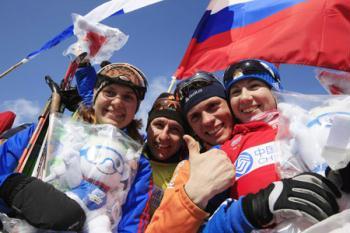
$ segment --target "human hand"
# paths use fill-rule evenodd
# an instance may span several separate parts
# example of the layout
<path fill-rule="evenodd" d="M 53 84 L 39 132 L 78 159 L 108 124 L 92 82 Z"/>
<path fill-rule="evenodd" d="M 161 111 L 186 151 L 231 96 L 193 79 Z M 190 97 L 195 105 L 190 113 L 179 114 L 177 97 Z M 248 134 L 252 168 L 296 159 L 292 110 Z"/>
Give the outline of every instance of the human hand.
<path fill-rule="evenodd" d="M 235 174 L 235 170 L 234 166 L 224 151 L 217 149 L 212 149 L 204 153 L 200 154 L 199 143 L 190 136 L 185 134 L 184 139 L 187 145 L 189 153 L 190 171 L 190 175 L 189 179 L 185 185 L 185 190 L 190 199 L 201 209 L 205 209 L 209 200 L 215 195 L 224 191 L 232 185 Z"/>
<path fill-rule="evenodd" d="M 285 179 L 271 184 L 266 188 L 261 190 L 255 194 L 250 194 L 243 198 L 242 205 L 244 213 L 251 224 L 255 227 L 260 228 L 264 228 L 272 225 L 277 224 L 286 219 L 302 216 L 315 223 L 337 213 L 339 209 L 336 198 L 340 198 L 341 194 L 333 183 L 320 175 L 315 173 L 306 172 L 289 179 Z"/>

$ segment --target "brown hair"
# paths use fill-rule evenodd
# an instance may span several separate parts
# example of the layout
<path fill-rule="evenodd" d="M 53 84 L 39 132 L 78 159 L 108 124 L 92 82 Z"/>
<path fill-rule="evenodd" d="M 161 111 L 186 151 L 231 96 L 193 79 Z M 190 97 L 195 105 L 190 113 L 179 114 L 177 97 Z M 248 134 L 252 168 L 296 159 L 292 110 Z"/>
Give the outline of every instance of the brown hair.
<path fill-rule="evenodd" d="M 144 141 L 143 136 L 140 134 L 139 129 L 141 129 L 142 125 L 142 120 L 140 119 L 133 119 L 126 127 L 127 133 L 131 138 L 138 142 L 142 144 Z M 86 107 L 86 106 L 82 104 L 79 106 L 78 113 L 78 119 L 81 119 L 87 122 L 92 124 L 96 124 L 95 112 L 93 108 L 91 107 Z"/>

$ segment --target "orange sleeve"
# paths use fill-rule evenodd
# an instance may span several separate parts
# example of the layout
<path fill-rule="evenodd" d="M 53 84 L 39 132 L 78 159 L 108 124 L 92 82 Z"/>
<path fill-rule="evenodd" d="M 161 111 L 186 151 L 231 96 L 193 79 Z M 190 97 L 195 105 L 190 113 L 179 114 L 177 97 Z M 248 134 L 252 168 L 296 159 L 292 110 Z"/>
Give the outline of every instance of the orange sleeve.
<path fill-rule="evenodd" d="M 185 184 L 189 178 L 189 161 L 181 161 L 175 170 L 174 174 L 165 192 L 160 205 L 154 214 L 151 221 L 146 230 L 146 233 L 161 233 L 165 232 L 170 233 L 175 233 L 182 232 L 184 233 L 197 232 L 204 220 L 209 214 L 195 205 L 188 197 L 184 189 Z"/>

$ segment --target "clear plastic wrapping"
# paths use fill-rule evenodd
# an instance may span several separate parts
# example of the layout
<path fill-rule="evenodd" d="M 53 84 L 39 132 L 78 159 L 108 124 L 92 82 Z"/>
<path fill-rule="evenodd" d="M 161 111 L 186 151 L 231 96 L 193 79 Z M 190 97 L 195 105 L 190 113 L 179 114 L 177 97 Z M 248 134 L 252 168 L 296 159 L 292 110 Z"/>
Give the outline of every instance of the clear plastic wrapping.
<path fill-rule="evenodd" d="M 79 203 L 85 211 L 87 218 L 84 228 L 84 232 L 110 232 L 113 227 L 117 225 L 121 217 L 121 210 L 133 181 L 137 171 L 137 167 L 141 149 L 142 146 L 129 137 L 122 131 L 111 125 L 103 124 L 94 125 L 72 120 L 71 118 L 61 116 L 56 114 L 50 116 L 49 138 L 48 145 L 46 173 L 44 181 L 49 182 L 57 188 Z"/>
<path fill-rule="evenodd" d="M 280 148 L 279 169 L 283 178 L 290 177 L 305 171 L 312 171 L 324 175 L 326 167 L 330 164 L 334 164 L 334 168 L 338 169 L 347 164 L 350 159 L 347 155 L 350 150 L 350 129 L 350 111 L 350 96 L 311 95 L 305 95 L 298 93 L 277 93 L 278 101 L 278 107 L 280 114 L 279 131 L 277 137 Z M 339 153 L 333 153 L 336 149 Z"/>
<path fill-rule="evenodd" d="M 341 96 L 319 95 L 306 95 L 298 93 L 276 93 L 278 101 L 278 109 L 280 113 L 279 129 L 277 138 L 279 149 L 279 163 L 278 170 L 282 178 L 287 178 L 292 177 L 302 172 L 310 171 L 325 175 L 326 168 L 331 164 L 333 169 L 338 169 L 344 167 L 350 160 L 350 122 L 350 97 L 345 95 Z M 324 224 L 332 226 L 337 225 L 337 218 L 331 219 L 329 218 L 314 225 L 303 217 L 295 217 L 297 218 L 287 220 L 280 224 L 276 228 L 265 231 L 268 232 L 298 233 L 310 228 L 318 229 L 317 233 L 326 233 L 328 228 L 324 227 L 317 227 Z M 349 195 L 344 195 L 338 202 L 341 210 L 349 208 Z M 344 213 L 337 214 L 342 218 Z"/>

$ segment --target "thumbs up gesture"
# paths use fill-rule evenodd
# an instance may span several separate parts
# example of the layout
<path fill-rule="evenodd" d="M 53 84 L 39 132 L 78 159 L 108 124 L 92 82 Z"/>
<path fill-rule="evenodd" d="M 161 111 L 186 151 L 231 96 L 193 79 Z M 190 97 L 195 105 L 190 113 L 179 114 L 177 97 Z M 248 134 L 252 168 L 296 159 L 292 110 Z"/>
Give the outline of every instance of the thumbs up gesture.
<path fill-rule="evenodd" d="M 217 149 L 212 149 L 201 154 L 200 151 L 199 143 L 189 135 L 184 135 L 184 139 L 187 145 L 189 153 L 190 173 L 189 179 L 185 185 L 185 190 L 190 199 L 201 209 L 205 209 L 209 200 L 217 194 L 221 193 L 232 185 L 235 174 L 235 169 L 232 163 L 229 159 L 224 151 Z"/>

